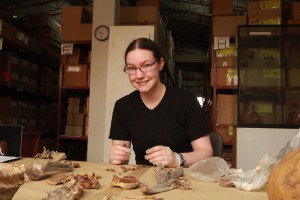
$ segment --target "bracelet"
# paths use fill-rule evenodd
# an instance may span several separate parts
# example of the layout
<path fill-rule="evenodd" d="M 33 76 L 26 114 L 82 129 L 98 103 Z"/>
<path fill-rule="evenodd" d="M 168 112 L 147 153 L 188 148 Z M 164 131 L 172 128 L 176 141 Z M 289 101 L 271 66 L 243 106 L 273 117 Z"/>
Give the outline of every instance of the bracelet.
<path fill-rule="evenodd" d="M 185 162 L 185 160 L 184 156 L 180 153 L 178 153 L 180 160 L 180 166 L 183 166 Z"/>

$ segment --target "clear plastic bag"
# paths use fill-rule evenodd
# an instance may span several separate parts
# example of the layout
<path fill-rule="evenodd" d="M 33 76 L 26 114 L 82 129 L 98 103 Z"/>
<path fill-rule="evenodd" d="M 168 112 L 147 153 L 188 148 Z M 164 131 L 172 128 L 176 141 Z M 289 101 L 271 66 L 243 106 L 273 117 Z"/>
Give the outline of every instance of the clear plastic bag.
<path fill-rule="evenodd" d="M 300 130 L 299 128 L 296 134 L 280 151 L 277 157 L 275 158 L 266 153 L 255 168 L 247 171 L 243 171 L 242 169 L 236 169 L 232 168 L 228 165 L 224 159 L 217 157 L 213 157 L 199 161 L 190 166 L 188 170 L 189 174 L 194 177 L 201 181 L 208 182 L 218 182 L 220 186 L 231 187 L 235 187 L 239 189 L 247 191 L 256 190 L 262 188 L 268 180 L 269 174 L 274 165 L 282 158 L 289 153 L 294 150 L 300 147 Z"/>

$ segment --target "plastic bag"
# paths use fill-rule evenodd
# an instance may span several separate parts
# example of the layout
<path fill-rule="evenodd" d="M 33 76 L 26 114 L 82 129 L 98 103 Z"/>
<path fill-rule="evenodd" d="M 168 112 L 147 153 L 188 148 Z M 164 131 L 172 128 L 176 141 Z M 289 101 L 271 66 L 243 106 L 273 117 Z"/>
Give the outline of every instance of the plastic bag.
<path fill-rule="evenodd" d="M 264 155 L 257 166 L 253 169 L 246 171 L 239 169 L 230 168 L 224 159 L 217 157 L 213 157 L 203 160 L 197 162 L 190 166 L 188 171 L 190 175 L 196 178 L 201 181 L 208 182 L 218 182 L 220 186 L 231 187 L 235 187 L 239 189 L 247 191 L 256 190 L 262 188 L 268 180 L 269 174 L 271 170 L 278 161 L 286 155 L 292 151 L 300 147 L 300 130 L 299 128 L 296 134 L 280 151 L 277 157 L 275 158 L 267 154 Z"/>

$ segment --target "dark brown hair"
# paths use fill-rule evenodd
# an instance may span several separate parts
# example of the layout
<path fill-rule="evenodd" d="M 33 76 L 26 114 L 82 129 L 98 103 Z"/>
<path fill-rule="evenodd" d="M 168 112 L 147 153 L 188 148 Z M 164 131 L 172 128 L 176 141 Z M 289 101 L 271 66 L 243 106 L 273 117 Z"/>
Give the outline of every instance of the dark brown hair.
<path fill-rule="evenodd" d="M 125 52 L 125 62 L 127 65 L 126 58 L 127 54 L 131 51 L 135 49 L 143 49 L 148 50 L 152 52 L 155 59 L 158 61 L 162 58 L 165 60 L 165 67 L 166 65 L 166 61 L 164 53 L 157 43 L 154 41 L 148 38 L 140 38 L 133 40 L 128 46 Z"/>

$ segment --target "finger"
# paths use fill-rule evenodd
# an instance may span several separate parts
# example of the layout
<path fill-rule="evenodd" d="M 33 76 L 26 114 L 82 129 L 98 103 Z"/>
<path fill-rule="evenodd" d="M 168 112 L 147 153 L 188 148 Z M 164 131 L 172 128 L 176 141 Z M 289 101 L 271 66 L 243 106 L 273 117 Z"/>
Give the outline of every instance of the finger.
<path fill-rule="evenodd" d="M 155 152 L 160 151 L 165 147 L 163 146 L 157 145 L 159 146 L 155 146 L 146 150 L 146 154 L 150 154 Z"/>

